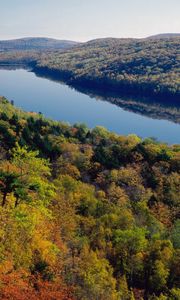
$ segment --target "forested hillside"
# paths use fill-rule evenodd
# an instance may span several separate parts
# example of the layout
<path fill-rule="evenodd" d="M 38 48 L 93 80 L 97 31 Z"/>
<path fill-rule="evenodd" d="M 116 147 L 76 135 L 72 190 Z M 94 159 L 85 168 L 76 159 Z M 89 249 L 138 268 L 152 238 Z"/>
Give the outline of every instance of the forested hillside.
<path fill-rule="evenodd" d="M 74 84 L 85 85 L 94 88 L 102 88 L 106 90 L 112 89 L 118 91 L 119 94 L 130 94 L 163 97 L 162 101 L 165 101 L 172 97 L 177 99 L 180 95 L 180 84 L 179 80 L 180 62 L 179 57 L 180 37 L 169 39 L 146 39 L 142 40 L 132 39 L 104 39 L 94 40 L 62 53 L 57 53 L 42 56 L 36 67 L 44 67 L 45 72 L 49 70 L 59 72 L 69 83 Z"/>
<path fill-rule="evenodd" d="M 180 45 L 180 36 L 169 38 L 164 37 L 143 39 L 116 39 L 112 38 L 92 40 L 86 43 L 76 44 L 67 44 L 62 46 L 60 50 L 56 49 L 61 41 L 57 41 L 51 40 L 48 42 L 36 40 L 18 43 L 16 47 L 8 47 L 9 51 L 5 51 L 0 41 L 0 65 L 9 64 L 22 64 L 32 68 L 36 72 L 52 76 L 52 78 L 61 79 L 71 85 L 106 91 L 115 91 L 119 96 L 128 95 L 156 97 L 162 102 L 169 102 L 179 104 L 180 94 L 180 83 L 179 79 L 180 65 L 179 55 Z M 61 50 L 64 47 L 69 49 Z"/>
<path fill-rule="evenodd" d="M 37 51 L 33 50 L 29 51 L 30 50 L 24 51 L 20 51 L 0 51 L 0 66 L 17 66 L 19 65 L 26 68 L 26 67 L 31 68 L 36 65 L 36 64 L 39 58 L 40 60 L 41 51 Z"/>
<path fill-rule="evenodd" d="M 0 52 L 3 51 L 10 51 L 37 50 L 41 50 L 45 51 L 48 50 L 67 49 L 72 47 L 78 44 L 77 42 L 65 40 L 60 40 L 49 38 L 35 38 L 31 37 L 33 38 L 25 38 L 10 40 L 1 40 L 0 43 Z"/>
<path fill-rule="evenodd" d="M 163 34 L 158 34 L 147 37 L 147 39 L 170 39 L 176 37 L 180 38 L 180 33 L 161 33 Z"/>
<path fill-rule="evenodd" d="M 45 119 L 41 114 L 23 112 L 11 105 L 5 98 L 1 97 L 0 102 L 0 268 L 0 299 L 27 300 L 52 300 L 114 300 L 178 300 L 180 296 L 179 282 L 180 246 L 179 198 L 180 190 L 180 145 L 171 145 L 161 144 L 151 139 L 142 140 L 135 135 L 121 136 L 109 132 L 100 126 L 90 130 L 84 124 L 75 124 L 74 126 Z"/>

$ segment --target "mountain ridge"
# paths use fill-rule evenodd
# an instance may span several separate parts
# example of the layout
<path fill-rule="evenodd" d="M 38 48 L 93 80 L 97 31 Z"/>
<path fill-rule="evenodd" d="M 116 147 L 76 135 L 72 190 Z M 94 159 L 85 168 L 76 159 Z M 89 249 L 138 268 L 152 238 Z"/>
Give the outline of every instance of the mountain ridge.
<path fill-rule="evenodd" d="M 78 42 L 67 40 L 60 40 L 51 38 L 39 37 L 25 37 L 27 38 L 22 38 L 7 40 L 0 40 L 0 51 L 12 51 L 12 50 L 16 51 L 29 50 L 52 50 L 50 49 L 56 50 L 67 49 L 72 47 L 78 44 Z"/>
<path fill-rule="evenodd" d="M 180 37 L 180 33 L 163 33 L 159 34 L 153 35 L 147 37 L 146 39 L 163 39 L 164 38 L 166 39 L 169 38 L 167 39 L 171 38 Z"/>
<path fill-rule="evenodd" d="M 144 38 L 128 37 L 110 37 L 112 36 L 106 37 L 102 37 L 88 40 L 84 42 L 77 41 L 65 39 L 60 39 L 48 37 L 26 37 L 20 38 L 8 39 L 0 40 L 0 49 L 4 44 L 8 49 L 8 45 L 15 43 L 17 43 L 19 47 L 20 48 L 24 44 L 27 48 L 29 44 L 31 47 L 31 43 L 35 43 L 38 46 L 39 43 L 42 43 L 44 48 L 48 47 L 49 46 L 56 49 L 60 48 L 64 48 L 67 46 L 71 46 L 69 47 L 76 45 L 90 43 L 94 41 L 101 41 L 116 40 L 120 40 L 125 41 L 125 40 L 129 41 L 134 40 L 155 39 L 169 38 L 180 37 L 180 33 L 161 33 L 159 34 L 151 35 Z"/>

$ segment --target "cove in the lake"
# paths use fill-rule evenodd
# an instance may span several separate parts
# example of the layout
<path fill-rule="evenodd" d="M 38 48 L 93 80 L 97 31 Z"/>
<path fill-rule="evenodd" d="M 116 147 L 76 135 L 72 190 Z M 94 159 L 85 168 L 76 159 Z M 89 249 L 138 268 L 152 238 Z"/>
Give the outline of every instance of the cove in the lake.
<path fill-rule="evenodd" d="M 0 69 L 0 94 L 9 99 L 14 101 L 15 105 L 27 111 L 41 112 L 47 117 L 57 120 L 68 122 L 71 124 L 78 123 L 85 123 L 91 128 L 98 125 L 106 127 L 109 130 L 123 135 L 132 134 L 136 134 L 142 138 L 153 137 L 160 141 L 172 144 L 176 143 L 180 143 L 180 125 L 173 122 L 179 122 L 179 108 L 174 107 L 170 108 L 165 106 L 159 110 L 156 103 L 152 104 L 144 103 L 142 107 L 142 102 L 123 99 L 118 99 L 110 95 L 95 94 L 87 91 L 83 90 L 79 91 L 71 88 L 66 85 L 56 81 L 49 80 L 45 78 L 38 77 L 32 72 L 22 69 L 10 70 Z M 163 118 L 164 115 L 164 120 L 155 118 Z"/>

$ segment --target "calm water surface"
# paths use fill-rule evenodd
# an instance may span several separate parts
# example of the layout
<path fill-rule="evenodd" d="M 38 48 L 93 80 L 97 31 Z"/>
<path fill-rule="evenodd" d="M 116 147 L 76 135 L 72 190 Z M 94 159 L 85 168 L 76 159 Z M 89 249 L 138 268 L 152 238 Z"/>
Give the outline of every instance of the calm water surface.
<path fill-rule="evenodd" d="M 23 69 L 9 70 L 4 70 L 0 69 L 0 95 L 4 96 L 10 100 L 14 100 L 15 105 L 27 111 L 42 112 L 47 117 L 57 120 L 69 122 L 70 124 L 79 123 L 86 123 L 91 128 L 100 125 L 105 127 L 109 130 L 123 135 L 132 134 L 136 134 L 143 138 L 148 137 L 154 137 L 161 141 L 169 143 L 180 143 L 180 125 L 171 122 L 166 120 L 157 120 L 124 110 L 121 108 L 105 101 L 98 100 L 75 90 L 63 84 L 43 78 L 38 77 L 32 72 Z"/>

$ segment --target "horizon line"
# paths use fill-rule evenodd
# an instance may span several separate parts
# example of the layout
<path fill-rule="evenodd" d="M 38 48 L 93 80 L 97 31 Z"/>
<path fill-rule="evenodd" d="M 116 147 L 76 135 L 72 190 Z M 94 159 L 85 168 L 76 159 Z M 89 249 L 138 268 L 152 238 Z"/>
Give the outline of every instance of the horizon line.
<path fill-rule="evenodd" d="M 91 41 L 91 40 L 104 39 L 108 38 L 111 39 L 144 39 L 160 35 L 169 35 L 167 34 L 176 35 L 180 35 L 180 32 L 164 32 L 162 33 L 157 33 L 143 36 L 139 37 L 134 37 L 130 36 L 124 37 L 106 36 L 94 37 L 87 39 L 76 39 L 66 38 L 62 38 L 55 36 L 36 35 L 30 36 L 17 36 L 10 38 L 0 38 L 0 41 L 6 41 L 17 40 L 29 38 L 44 38 L 53 39 L 61 41 L 68 41 L 77 42 L 81 43 Z"/>

